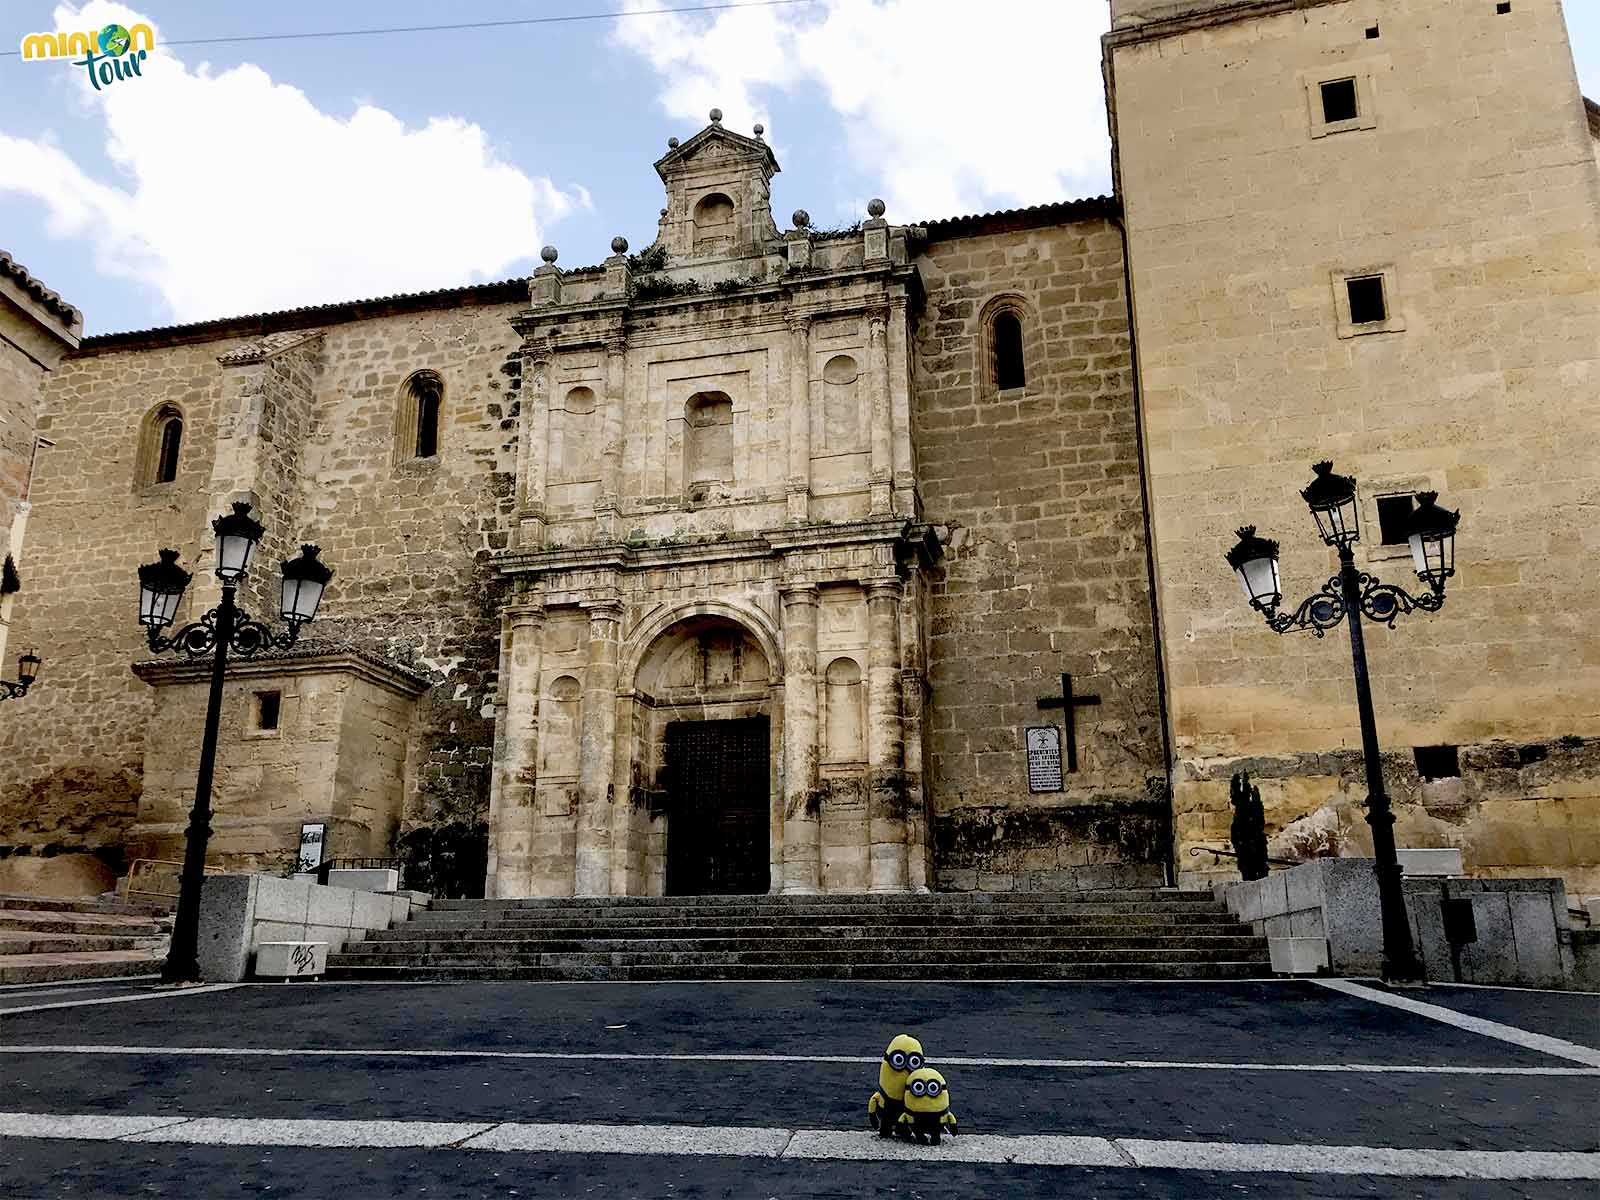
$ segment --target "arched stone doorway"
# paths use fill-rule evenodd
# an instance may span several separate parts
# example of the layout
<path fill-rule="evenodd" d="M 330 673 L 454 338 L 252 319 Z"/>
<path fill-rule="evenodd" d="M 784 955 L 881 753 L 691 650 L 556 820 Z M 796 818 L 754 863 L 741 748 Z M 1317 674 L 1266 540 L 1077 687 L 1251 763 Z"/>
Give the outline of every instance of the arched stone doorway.
<path fill-rule="evenodd" d="M 769 892 L 781 851 L 781 806 L 776 804 L 780 729 L 775 702 L 778 671 L 759 638 L 739 622 L 721 614 L 701 613 L 675 621 L 654 638 L 640 660 L 633 679 L 634 795 L 643 799 L 649 823 L 631 841 L 647 894 L 756 894 Z"/>

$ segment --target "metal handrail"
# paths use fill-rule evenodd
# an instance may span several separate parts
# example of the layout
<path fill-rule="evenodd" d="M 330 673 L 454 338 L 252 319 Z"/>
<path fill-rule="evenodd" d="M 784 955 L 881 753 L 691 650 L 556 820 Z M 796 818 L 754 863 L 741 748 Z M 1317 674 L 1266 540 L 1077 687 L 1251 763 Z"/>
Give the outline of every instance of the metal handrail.
<path fill-rule="evenodd" d="M 162 899 L 176 899 L 179 889 L 175 886 L 170 892 L 149 888 L 133 888 L 135 876 L 141 874 L 158 877 L 170 874 L 176 884 L 181 878 L 181 872 L 184 865 L 181 860 L 165 860 L 141 858 L 130 861 L 128 872 L 122 882 L 122 898 L 126 903 L 132 895 L 150 896 Z M 219 866 L 207 866 L 203 869 L 206 875 L 215 875 L 225 873 L 225 869 Z M 153 869 L 162 866 L 177 868 L 172 873 L 157 871 Z"/>
<path fill-rule="evenodd" d="M 1228 857 L 1236 860 L 1240 857 L 1237 853 L 1230 850 L 1223 850 L 1205 846 L 1194 846 L 1189 849 L 1189 856 L 1196 856 L 1203 852 L 1209 853 L 1218 857 Z M 1294 867 L 1302 864 L 1294 860 L 1285 860 L 1268 857 L 1265 862 L 1270 866 Z"/>

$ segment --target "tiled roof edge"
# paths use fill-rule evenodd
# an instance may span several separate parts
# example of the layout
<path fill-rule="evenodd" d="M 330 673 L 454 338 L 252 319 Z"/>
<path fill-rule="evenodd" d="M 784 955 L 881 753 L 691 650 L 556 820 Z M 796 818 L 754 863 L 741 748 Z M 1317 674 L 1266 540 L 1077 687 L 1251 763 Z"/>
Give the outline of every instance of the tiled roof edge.
<path fill-rule="evenodd" d="M 12 280 L 48 312 L 59 320 L 69 334 L 75 334 L 82 321 L 82 313 L 35 277 L 21 264 L 16 262 L 8 251 L 0 250 L 0 272 Z"/>

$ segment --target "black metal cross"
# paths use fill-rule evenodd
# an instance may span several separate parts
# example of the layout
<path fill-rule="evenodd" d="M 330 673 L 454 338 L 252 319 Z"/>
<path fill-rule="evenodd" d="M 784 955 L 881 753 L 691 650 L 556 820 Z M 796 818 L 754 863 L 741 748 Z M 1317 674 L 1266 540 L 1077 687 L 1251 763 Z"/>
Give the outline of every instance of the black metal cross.
<path fill-rule="evenodd" d="M 1074 695 L 1071 674 L 1063 673 L 1061 677 L 1061 696 L 1038 699 L 1039 709 L 1063 709 L 1067 746 L 1067 772 L 1076 772 L 1078 768 L 1074 710 L 1078 706 L 1099 705 L 1102 699 L 1097 695 Z"/>

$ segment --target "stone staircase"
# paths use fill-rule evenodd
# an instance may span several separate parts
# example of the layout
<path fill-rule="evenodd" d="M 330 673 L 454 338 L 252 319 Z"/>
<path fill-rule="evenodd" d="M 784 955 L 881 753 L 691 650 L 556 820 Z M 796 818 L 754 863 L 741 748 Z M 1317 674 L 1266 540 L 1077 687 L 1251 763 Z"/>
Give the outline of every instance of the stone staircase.
<path fill-rule="evenodd" d="M 23 984 L 123 978 L 158 973 L 165 956 L 171 921 L 164 907 L 144 904 L 0 894 L 0 984 Z"/>
<path fill-rule="evenodd" d="M 1148 889 L 1062 893 L 580 898 L 564 900 L 438 900 L 403 926 L 374 933 L 329 959 L 328 979 L 708 980 L 873 979 L 983 980 L 990 979 L 1236 979 L 1270 975 L 1265 939 L 1254 935 L 1208 894 Z"/>

